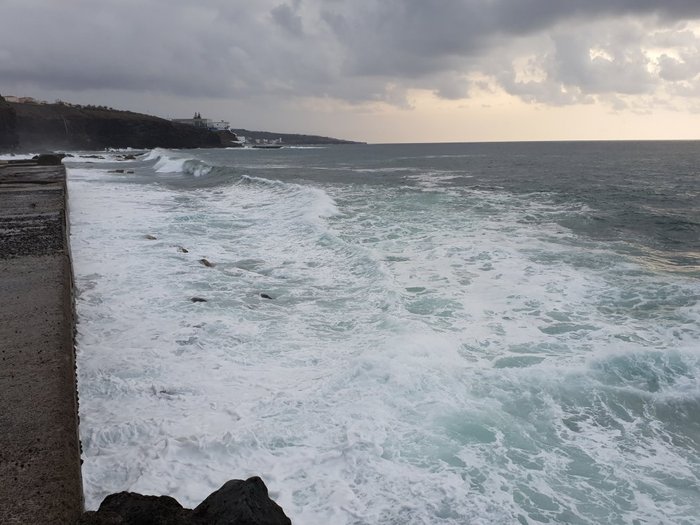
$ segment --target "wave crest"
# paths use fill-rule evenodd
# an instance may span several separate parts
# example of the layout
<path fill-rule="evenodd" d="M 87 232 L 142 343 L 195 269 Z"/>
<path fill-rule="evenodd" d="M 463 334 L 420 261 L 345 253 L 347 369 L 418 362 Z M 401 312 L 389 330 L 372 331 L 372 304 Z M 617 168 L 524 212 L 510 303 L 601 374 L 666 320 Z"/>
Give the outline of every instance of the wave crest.
<path fill-rule="evenodd" d="M 203 162 L 190 157 L 181 157 L 169 150 L 160 148 L 155 148 L 146 155 L 143 160 L 148 161 L 155 161 L 153 168 L 156 173 L 180 173 L 197 177 L 208 175 L 212 171 L 213 167 Z"/>

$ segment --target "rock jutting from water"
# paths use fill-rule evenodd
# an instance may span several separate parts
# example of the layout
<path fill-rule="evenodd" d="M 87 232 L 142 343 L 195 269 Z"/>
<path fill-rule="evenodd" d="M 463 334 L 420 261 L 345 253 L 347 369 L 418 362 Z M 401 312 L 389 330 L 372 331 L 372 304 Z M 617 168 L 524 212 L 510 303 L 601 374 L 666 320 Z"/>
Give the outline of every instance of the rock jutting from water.
<path fill-rule="evenodd" d="M 98 511 L 85 512 L 76 525 L 291 525 L 291 521 L 285 514 L 282 508 L 269 498 L 267 488 L 261 478 L 253 477 L 246 480 L 231 480 L 209 496 L 194 509 L 183 508 L 174 498 L 167 496 L 147 496 L 135 493 L 123 492 L 106 496 Z"/>

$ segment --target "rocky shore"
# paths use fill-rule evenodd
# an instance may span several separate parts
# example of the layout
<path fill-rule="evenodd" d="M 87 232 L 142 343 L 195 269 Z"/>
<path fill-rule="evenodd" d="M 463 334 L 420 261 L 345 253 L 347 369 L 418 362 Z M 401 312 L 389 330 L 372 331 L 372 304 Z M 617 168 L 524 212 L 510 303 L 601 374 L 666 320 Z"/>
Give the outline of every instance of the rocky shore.
<path fill-rule="evenodd" d="M 194 509 L 183 508 L 175 499 L 167 496 L 148 496 L 126 492 L 111 495 L 105 498 L 98 511 L 85 513 L 76 525 L 291 525 L 291 521 L 285 514 L 282 508 L 269 498 L 267 487 L 259 477 L 254 477 L 247 480 L 230 480 Z"/>

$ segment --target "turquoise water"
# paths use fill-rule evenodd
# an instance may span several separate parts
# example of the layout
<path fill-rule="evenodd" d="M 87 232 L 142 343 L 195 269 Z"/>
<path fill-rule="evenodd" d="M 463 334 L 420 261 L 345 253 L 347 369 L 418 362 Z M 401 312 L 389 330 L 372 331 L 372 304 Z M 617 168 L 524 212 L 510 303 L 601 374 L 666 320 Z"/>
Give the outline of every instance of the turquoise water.
<path fill-rule="evenodd" d="M 350 146 L 313 149 L 153 151 L 129 163 L 114 152 L 97 162 L 75 156 L 69 163 L 72 241 L 78 292 L 81 423 L 87 504 L 94 509 L 107 493 L 123 490 L 169 494 L 192 506 L 229 479 L 260 475 L 293 521 L 306 524 L 475 523 L 700 523 L 700 176 L 700 147 L 695 143 L 555 143 L 529 144 Z"/>

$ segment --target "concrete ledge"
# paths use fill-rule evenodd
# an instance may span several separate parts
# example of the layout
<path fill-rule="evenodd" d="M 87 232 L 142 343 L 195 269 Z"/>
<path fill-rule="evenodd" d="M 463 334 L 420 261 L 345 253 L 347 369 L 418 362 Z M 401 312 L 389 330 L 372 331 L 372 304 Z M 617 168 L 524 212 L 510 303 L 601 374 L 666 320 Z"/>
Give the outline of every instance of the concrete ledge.
<path fill-rule="evenodd" d="M 0 323 L 0 524 L 71 524 L 76 522 L 83 509 L 75 372 L 73 282 L 67 230 L 66 175 L 64 166 L 37 166 L 29 164 L 0 164 Z"/>

